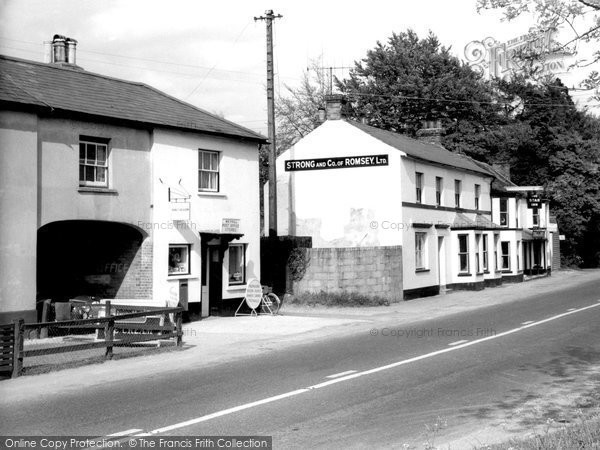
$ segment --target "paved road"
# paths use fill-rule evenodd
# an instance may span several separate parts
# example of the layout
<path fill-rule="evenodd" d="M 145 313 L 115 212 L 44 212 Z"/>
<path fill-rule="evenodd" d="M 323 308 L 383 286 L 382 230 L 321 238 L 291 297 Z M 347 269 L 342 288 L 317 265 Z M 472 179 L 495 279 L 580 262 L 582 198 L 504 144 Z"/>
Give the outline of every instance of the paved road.
<path fill-rule="evenodd" d="M 40 395 L 38 400 L 2 413 L 2 434 L 105 435 L 130 430 L 170 435 L 273 435 L 275 448 L 387 447 L 421 443 L 438 437 L 430 430 L 441 416 L 446 424 L 444 435 L 455 436 L 465 432 L 465 426 L 477 427 L 481 420 L 503 411 L 511 410 L 541 394 L 540 383 L 548 390 L 570 382 L 572 372 L 600 362 L 600 279 L 548 294 L 437 319 L 399 326 L 382 320 L 374 327 L 370 324 L 359 334 L 293 348 L 219 366 L 146 376 L 141 372 L 137 380 L 95 386 L 86 390 L 74 390 L 59 397 Z"/>

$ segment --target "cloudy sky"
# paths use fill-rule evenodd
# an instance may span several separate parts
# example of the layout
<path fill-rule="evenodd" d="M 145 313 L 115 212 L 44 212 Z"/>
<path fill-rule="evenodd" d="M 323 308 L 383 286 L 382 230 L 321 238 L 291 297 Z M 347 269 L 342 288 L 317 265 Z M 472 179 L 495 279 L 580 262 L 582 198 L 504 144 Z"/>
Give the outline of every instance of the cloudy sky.
<path fill-rule="evenodd" d="M 237 0 L 233 1 L 171 0 L 0 0 L 0 53 L 44 62 L 43 42 L 51 39 L 54 34 L 61 34 L 78 40 L 77 63 L 87 70 L 120 78 L 144 82 L 186 101 L 266 134 L 265 53 L 265 23 L 252 20 L 269 9 L 283 16 L 274 25 L 276 84 L 276 91 L 285 92 L 285 85 L 295 86 L 312 60 L 320 58 L 324 66 L 345 67 L 360 59 L 379 41 L 385 41 L 391 34 L 412 28 L 422 37 L 431 29 L 457 56 L 462 57 L 465 44 L 490 36 L 503 42 L 526 33 L 533 22 L 531 17 L 525 17 L 513 23 L 501 22 L 499 13 L 487 11 L 477 14 L 474 0 L 410 0 L 328 1 Z M 570 86 L 581 80 L 589 72 L 589 68 L 561 76 Z M 590 93 L 575 92 L 575 98 L 586 99 Z M 343 78 L 347 69 L 338 69 L 336 75 Z"/>

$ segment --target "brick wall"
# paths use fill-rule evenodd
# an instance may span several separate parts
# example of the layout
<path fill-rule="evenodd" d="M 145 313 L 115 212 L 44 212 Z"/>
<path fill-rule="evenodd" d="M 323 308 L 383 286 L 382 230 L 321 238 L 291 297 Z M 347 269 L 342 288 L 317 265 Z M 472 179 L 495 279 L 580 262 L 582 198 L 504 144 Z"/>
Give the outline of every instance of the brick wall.
<path fill-rule="evenodd" d="M 123 261 L 130 261 L 128 269 L 125 273 L 119 285 L 115 285 L 116 289 L 115 298 L 144 299 L 152 299 L 152 255 L 153 245 L 151 237 L 146 237 L 140 246 L 134 244 L 122 255 Z"/>
<path fill-rule="evenodd" d="M 382 297 L 387 299 L 391 302 L 398 302 L 403 298 L 402 285 L 402 246 L 397 246 L 384 247 L 328 248 L 306 248 L 308 265 L 303 279 L 294 283 L 294 294 L 299 294 L 307 292 L 316 293 L 323 291 L 332 293 L 353 292 L 365 295 Z"/>

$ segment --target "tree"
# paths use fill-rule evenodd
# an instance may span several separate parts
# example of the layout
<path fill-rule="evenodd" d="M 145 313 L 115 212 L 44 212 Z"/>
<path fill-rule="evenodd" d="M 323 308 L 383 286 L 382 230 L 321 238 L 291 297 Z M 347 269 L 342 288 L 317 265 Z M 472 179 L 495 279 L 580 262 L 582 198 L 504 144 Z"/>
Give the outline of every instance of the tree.
<path fill-rule="evenodd" d="M 304 73 L 299 87 L 295 88 L 285 85 L 285 94 L 278 96 L 275 107 L 278 141 L 278 149 L 283 152 L 319 125 L 318 110 L 324 106 L 324 100 L 330 80 L 321 67 L 320 60 L 312 60 L 310 65 Z"/>
<path fill-rule="evenodd" d="M 379 42 L 373 50 L 368 51 L 367 56 L 351 70 L 349 79 L 338 81 L 338 88 L 352 100 L 355 116 L 366 120 L 368 124 L 381 128 L 413 135 L 421 128 L 423 121 L 436 120 L 453 123 L 464 121 L 469 121 L 479 124 L 488 123 L 496 114 L 492 92 L 480 75 L 451 54 L 449 48 L 443 46 L 432 32 L 425 38 L 421 40 L 413 30 L 391 35 L 386 44 Z"/>
<path fill-rule="evenodd" d="M 302 75 L 300 86 L 295 88 L 284 84 L 285 94 L 279 93 L 276 99 L 275 106 L 277 145 L 277 153 L 279 154 L 293 146 L 296 142 L 316 128 L 319 124 L 318 115 L 318 110 L 323 107 L 325 103 L 324 98 L 326 94 L 330 80 L 321 68 L 320 60 L 312 60 L 306 71 Z M 261 187 L 268 179 L 268 147 L 262 147 L 260 153 L 260 175 Z"/>

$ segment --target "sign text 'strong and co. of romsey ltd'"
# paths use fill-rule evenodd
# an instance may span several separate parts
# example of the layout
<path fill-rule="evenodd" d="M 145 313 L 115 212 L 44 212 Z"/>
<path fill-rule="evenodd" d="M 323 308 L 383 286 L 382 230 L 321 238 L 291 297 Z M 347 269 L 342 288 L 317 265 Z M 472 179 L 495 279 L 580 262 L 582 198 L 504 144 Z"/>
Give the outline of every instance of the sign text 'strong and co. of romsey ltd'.
<path fill-rule="evenodd" d="M 291 160 L 285 160 L 285 171 L 321 170 L 326 169 L 352 168 L 359 167 L 386 166 L 388 165 L 388 155 L 368 155 L 364 156 L 353 156 L 311 159 Z"/>

